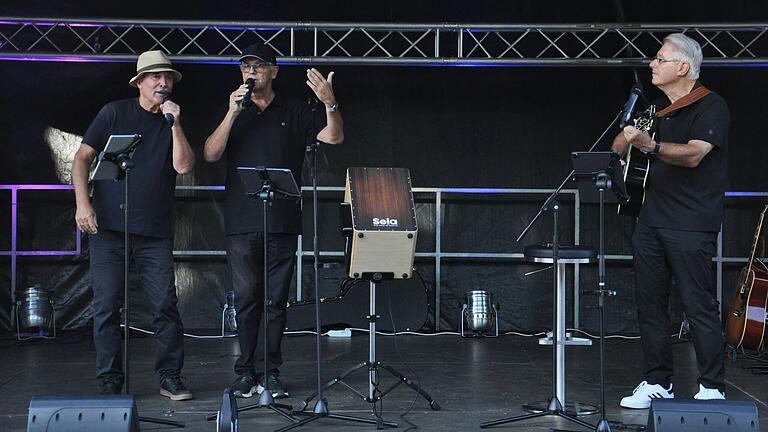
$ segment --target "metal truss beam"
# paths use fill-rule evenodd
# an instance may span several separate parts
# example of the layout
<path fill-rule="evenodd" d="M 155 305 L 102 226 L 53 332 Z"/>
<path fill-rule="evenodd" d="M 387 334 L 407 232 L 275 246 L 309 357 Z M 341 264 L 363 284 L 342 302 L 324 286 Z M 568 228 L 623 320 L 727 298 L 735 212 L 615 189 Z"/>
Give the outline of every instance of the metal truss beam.
<path fill-rule="evenodd" d="M 0 17 L 0 60 L 55 61 L 104 61 L 133 62 L 140 52 L 153 49 L 165 50 L 175 62 L 202 63 L 233 63 L 246 45 L 259 41 L 269 44 L 277 51 L 279 64 L 391 65 L 400 66 L 581 66 L 610 67 L 643 65 L 658 49 L 664 36 L 674 32 L 682 32 L 701 42 L 705 57 L 704 64 L 712 66 L 768 66 L 768 24 L 705 23 L 673 24 L 462 24 L 275 22 L 226 22 L 56 18 Z"/>

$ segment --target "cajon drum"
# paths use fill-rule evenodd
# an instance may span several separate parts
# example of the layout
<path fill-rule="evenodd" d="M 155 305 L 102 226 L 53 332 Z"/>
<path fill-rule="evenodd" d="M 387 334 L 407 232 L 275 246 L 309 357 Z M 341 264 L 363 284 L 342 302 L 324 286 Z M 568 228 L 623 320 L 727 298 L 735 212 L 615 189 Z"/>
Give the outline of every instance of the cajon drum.
<path fill-rule="evenodd" d="M 350 204 L 353 230 L 349 274 L 353 278 L 366 278 L 378 273 L 398 279 L 411 278 L 418 231 L 409 170 L 402 168 L 363 168 L 357 167 L 347 169 L 345 196 L 344 201 Z"/>

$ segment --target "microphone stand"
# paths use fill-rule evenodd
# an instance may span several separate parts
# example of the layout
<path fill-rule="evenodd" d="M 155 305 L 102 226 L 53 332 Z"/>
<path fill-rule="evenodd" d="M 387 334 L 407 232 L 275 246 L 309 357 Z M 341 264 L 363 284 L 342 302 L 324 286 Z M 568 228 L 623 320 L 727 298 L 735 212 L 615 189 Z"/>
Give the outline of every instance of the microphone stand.
<path fill-rule="evenodd" d="M 312 412 L 298 411 L 291 414 L 296 415 L 303 415 L 308 416 L 298 422 L 279 429 L 275 432 L 284 432 L 323 418 L 331 418 L 375 425 L 379 426 L 380 420 L 368 419 L 330 413 L 327 402 L 323 396 L 323 388 L 321 376 L 321 333 L 319 283 L 319 256 L 318 223 L 317 163 L 317 155 L 320 145 L 315 138 L 312 143 L 306 145 L 306 151 L 310 156 L 310 173 L 312 180 L 313 210 L 313 242 L 314 276 L 315 316 L 316 350 L 317 400 Z M 312 134 L 316 129 L 316 114 L 318 102 L 317 98 L 310 98 L 312 122 Z M 387 426 L 393 426 L 392 422 L 383 422 Z M 298 265 L 302 265 L 300 260 Z"/>
<path fill-rule="evenodd" d="M 570 173 L 566 176 L 564 178 L 558 187 L 545 201 L 540 208 L 538 212 L 529 223 L 517 238 L 515 242 L 519 242 L 523 238 L 538 219 L 545 211 L 549 210 L 552 203 L 568 181 L 570 181 L 575 172 L 576 171 L 572 169 Z M 598 144 L 602 141 L 605 136 L 617 121 L 623 112 L 623 110 L 618 112 L 614 118 L 597 139 L 586 152 L 592 152 Z"/>

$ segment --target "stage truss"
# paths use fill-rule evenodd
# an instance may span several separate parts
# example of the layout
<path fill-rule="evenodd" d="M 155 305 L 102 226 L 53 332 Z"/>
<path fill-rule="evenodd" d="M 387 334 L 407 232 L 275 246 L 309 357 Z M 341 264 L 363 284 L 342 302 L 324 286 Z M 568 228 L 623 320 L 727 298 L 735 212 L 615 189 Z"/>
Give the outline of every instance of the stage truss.
<path fill-rule="evenodd" d="M 644 65 L 656 52 L 664 36 L 674 32 L 682 32 L 700 41 L 704 52 L 706 66 L 768 66 L 768 24 L 751 23 L 631 24 L 460 24 L 285 22 L 229 22 L 56 18 L 0 17 L 0 59 L 36 61 L 106 61 L 133 62 L 140 52 L 157 49 L 167 52 L 175 62 L 204 63 L 231 63 L 238 57 L 244 47 L 254 42 L 263 41 L 276 49 L 280 64 L 388 65 L 399 66 L 597 66 L 608 67 Z"/>

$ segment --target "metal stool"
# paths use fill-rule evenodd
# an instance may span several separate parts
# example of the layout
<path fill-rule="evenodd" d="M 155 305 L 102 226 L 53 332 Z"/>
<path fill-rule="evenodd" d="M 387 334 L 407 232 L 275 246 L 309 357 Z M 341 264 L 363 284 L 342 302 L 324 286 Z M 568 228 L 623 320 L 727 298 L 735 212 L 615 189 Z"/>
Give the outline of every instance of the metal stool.
<path fill-rule="evenodd" d="M 576 245 L 562 245 L 558 247 L 557 292 L 553 307 L 557 310 L 556 328 L 551 331 L 556 332 L 557 347 L 555 347 L 556 353 L 555 377 L 554 378 L 557 398 L 562 404 L 564 413 L 573 416 L 580 416 L 591 415 L 599 412 L 599 408 L 593 405 L 566 401 L 565 388 L 565 345 L 571 345 L 592 346 L 592 340 L 582 338 L 572 337 L 566 333 L 566 265 L 591 263 L 597 261 L 597 252 L 594 248 Z M 538 263 L 553 264 L 552 245 L 529 245 L 524 248 L 524 255 L 526 260 Z M 523 405 L 523 410 L 534 413 L 546 412 L 548 401 Z M 540 345 L 552 345 L 552 335 L 538 339 Z"/>

